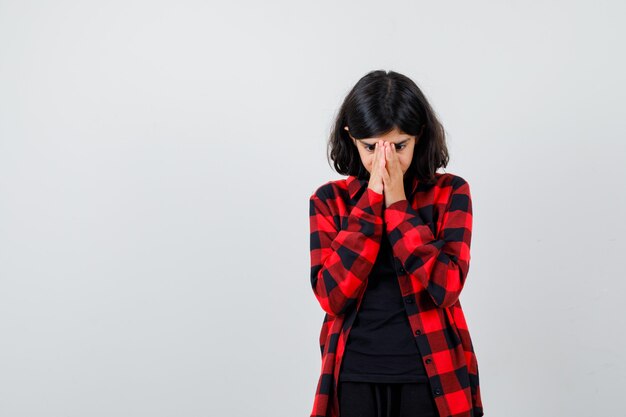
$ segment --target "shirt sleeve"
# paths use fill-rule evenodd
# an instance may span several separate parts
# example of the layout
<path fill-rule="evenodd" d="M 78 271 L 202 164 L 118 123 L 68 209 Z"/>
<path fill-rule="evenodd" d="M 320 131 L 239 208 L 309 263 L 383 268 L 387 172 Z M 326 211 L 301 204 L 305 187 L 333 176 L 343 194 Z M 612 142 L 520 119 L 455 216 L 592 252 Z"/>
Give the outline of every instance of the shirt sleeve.
<path fill-rule="evenodd" d="M 331 315 L 341 315 L 354 306 L 361 292 L 365 290 L 369 273 L 373 267 L 379 251 L 382 234 L 384 229 L 382 213 L 384 196 L 367 187 L 339 229 L 334 219 L 337 215 L 332 213 L 327 202 L 329 198 L 321 195 L 319 190 L 310 197 L 310 254 L 311 266 L 310 275 L 313 291 L 323 310 Z"/>
<path fill-rule="evenodd" d="M 386 208 L 384 215 L 385 227 L 395 255 L 400 261 L 406 272 L 427 290 L 434 303 L 440 307 L 449 307 L 457 301 L 463 288 L 469 268 L 472 225 L 472 205 L 469 184 L 458 175 L 451 183 L 452 190 L 442 220 L 442 227 L 438 236 L 434 236 L 430 226 L 424 222 L 420 215 L 409 203 L 406 199 L 395 202 Z"/>

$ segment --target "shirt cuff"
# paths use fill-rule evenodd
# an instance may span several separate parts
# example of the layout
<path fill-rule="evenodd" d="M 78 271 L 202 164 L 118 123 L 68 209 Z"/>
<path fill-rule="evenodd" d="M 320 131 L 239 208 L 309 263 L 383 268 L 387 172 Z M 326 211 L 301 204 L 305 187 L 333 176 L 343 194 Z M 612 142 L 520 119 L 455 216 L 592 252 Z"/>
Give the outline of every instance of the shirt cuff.
<path fill-rule="evenodd" d="M 426 224 L 418 213 L 410 205 L 407 199 L 403 199 L 395 202 L 385 208 L 384 219 L 388 231 L 391 231 L 395 229 L 403 222 L 408 219 L 411 219 L 412 224 L 416 226 Z"/>
<path fill-rule="evenodd" d="M 375 223 L 383 223 L 383 204 L 384 196 L 382 193 L 378 193 L 367 187 L 366 190 L 356 204 L 356 208 L 358 208 L 358 213 L 363 217 L 365 217 Z"/>

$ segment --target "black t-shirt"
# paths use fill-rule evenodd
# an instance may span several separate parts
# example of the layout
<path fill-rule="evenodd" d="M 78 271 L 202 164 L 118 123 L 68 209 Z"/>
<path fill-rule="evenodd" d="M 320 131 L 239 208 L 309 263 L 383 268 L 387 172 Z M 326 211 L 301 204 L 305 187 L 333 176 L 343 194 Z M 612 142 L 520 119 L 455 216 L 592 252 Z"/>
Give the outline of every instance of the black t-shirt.
<path fill-rule="evenodd" d="M 392 383 L 423 382 L 427 381 L 427 375 L 418 349 L 411 330 L 394 266 L 393 254 L 387 235 L 383 233 L 379 253 L 368 279 L 367 287 L 360 307 L 349 334 L 341 364 L 340 381 L 350 381 Z"/>

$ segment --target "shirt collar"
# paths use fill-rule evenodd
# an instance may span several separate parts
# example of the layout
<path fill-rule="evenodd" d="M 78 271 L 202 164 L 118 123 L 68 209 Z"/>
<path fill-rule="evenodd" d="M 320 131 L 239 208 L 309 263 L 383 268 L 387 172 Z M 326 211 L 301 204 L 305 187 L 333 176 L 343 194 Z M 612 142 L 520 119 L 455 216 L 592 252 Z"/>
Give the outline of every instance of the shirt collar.
<path fill-rule="evenodd" d="M 351 199 L 353 199 L 356 194 L 362 189 L 367 186 L 369 180 L 365 179 L 361 179 L 351 174 L 346 180 L 347 188 Z M 416 189 L 419 182 L 416 178 L 412 176 L 412 182 L 409 194 L 406 198 L 410 200 Z"/>

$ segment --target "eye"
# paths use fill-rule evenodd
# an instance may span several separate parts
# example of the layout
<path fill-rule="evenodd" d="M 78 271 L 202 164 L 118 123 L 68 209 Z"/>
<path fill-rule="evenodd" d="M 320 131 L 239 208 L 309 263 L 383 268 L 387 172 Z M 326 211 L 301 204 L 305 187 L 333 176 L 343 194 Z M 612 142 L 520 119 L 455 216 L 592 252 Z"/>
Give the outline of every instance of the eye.
<path fill-rule="evenodd" d="M 373 145 L 364 145 L 364 148 L 369 152 L 374 152 L 375 150 L 375 144 Z M 398 151 L 403 149 L 408 145 L 404 144 L 401 144 L 403 145 L 395 145 L 396 150 Z"/>

